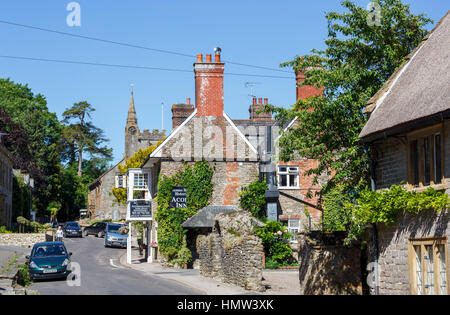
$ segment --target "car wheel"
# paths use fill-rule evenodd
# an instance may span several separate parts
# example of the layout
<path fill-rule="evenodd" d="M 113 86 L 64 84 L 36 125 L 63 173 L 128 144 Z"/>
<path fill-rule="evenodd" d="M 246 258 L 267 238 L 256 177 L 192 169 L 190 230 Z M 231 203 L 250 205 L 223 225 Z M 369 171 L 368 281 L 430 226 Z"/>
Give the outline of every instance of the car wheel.
<path fill-rule="evenodd" d="M 82 234 L 82 236 L 87 237 L 88 235 L 88 233 L 85 229 Z"/>
<path fill-rule="evenodd" d="M 98 232 L 98 235 L 96 235 L 100 238 L 104 237 L 103 236 L 103 232 Z"/>

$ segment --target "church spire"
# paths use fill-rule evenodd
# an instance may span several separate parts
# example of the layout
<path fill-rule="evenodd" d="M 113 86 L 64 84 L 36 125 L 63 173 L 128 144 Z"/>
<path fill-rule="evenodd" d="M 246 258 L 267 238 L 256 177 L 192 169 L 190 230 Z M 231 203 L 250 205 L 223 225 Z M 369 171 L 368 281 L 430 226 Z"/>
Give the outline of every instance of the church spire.
<path fill-rule="evenodd" d="M 124 155 L 126 159 L 132 156 L 134 152 L 136 152 L 138 148 L 138 140 L 140 133 L 137 120 L 137 116 L 135 108 L 134 102 L 133 89 L 131 92 L 131 98 L 128 113 L 126 125 L 125 130 L 125 150 Z"/>
<path fill-rule="evenodd" d="M 127 119 L 127 124 L 129 123 L 133 123 L 137 124 L 137 117 L 134 102 L 133 91 L 131 91 L 131 97 L 128 114 Z"/>

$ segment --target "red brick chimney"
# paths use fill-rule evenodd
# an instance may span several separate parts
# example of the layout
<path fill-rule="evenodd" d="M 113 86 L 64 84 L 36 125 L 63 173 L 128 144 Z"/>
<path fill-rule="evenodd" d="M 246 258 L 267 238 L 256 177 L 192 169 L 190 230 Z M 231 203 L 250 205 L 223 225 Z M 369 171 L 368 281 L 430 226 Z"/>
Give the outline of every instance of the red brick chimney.
<path fill-rule="evenodd" d="M 174 104 L 172 107 L 172 130 L 174 130 L 186 120 L 194 111 L 194 107 L 191 103 L 189 98 L 187 98 L 185 104 Z"/>
<path fill-rule="evenodd" d="M 258 112 L 263 110 L 265 105 L 268 105 L 268 98 L 264 98 L 264 103 L 263 105 L 263 100 L 262 98 L 256 99 L 258 98 L 253 98 L 253 103 L 250 107 L 249 109 L 250 117 L 251 120 L 257 120 L 261 121 L 270 120 L 272 119 L 272 114 L 269 112 L 262 112 L 258 113 Z"/>
<path fill-rule="evenodd" d="M 221 63 L 220 57 L 220 53 L 216 53 L 215 56 L 214 62 L 212 62 L 212 55 L 206 55 L 206 62 L 203 62 L 203 55 L 197 55 L 197 61 L 194 65 L 195 79 L 195 102 L 198 116 L 223 116 L 223 81 L 224 63 Z"/>
<path fill-rule="evenodd" d="M 322 87 L 318 89 L 313 86 L 307 85 L 299 86 L 299 84 L 305 81 L 305 73 L 306 72 L 302 71 L 295 70 L 296 78 L 296 100 L 303 99 L 303 100 L 308 98 L 312 96 L 316 96 L 323 95 L 324 88 Z"/>

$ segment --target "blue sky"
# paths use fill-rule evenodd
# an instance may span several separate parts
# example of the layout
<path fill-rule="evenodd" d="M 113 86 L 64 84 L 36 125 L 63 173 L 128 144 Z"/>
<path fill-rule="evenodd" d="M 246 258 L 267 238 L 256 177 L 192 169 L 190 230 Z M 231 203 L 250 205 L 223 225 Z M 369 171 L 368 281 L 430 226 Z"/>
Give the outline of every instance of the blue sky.
<path fill-rule="evenodd" d="M 191 55 L 213 53 L 214 47 L 222 47 L 222 60 L 280 69 L 278 64 L 292 59 L 297 55 L 308 54 L 312 48 L 323 49 L 327 25 L 324 13 L 341 9 L 339 0 L 306 1 L 300 0 L 246 0 L 234 1 L 179 0 L 159 1 L 140 0 L 130 1 L 78 0 L 81 8 L 81 27 L 69 27 L 66 22 L 68 0 L 29 1 L 21 0 L 1 0 L 0 5 L 0 20 L 29 25 L 81 35 L 94 37 Z M 184 102 L 187 96 L 194 100 L 194 72 L 174 72 L 51 63 L 0 58 L 0 77 L 9 78 L 17 83 L 28 84 L 36 94 L 41 93 L 47 98 L 49 110 L 61 116 L 62 112 L 76 102 L 86 100 L 97 109 L 92 122 L 105 131 L 114 153 L 114 162 L 119 162 L 123 155 L 125 122 L 130 98 L 130 84 L 134 83 L 134 96 L 140 129 L 161 129 L 161 103 L 164 103 L 164 128 L 171 132 L 171 104 Z M 127 65 L 193 70 L 194 57 L 179 56 L 97 42 L 13 26 L 0 23 L 1 55 Z M 250 103 L 250 88 L 246 86 L 246 82 L 254 83 L 254 93 L 257 97 L 268 98 L 271 103 L 287 107 L 295 102 L 295 80 L 292 74 L 226 64 L 225 72 L 259 75 L 288 76 L 293 79 L 270 78 L 246 76 L 225 76 L 224 81 L 225 110 L 233 119 L 248 118 L 248 107 Z M 436 22 L 449 10 L 448 0 L 413 0 L 405 2 L 410 3 L 413 13 L 425 13 Z M 357 4 L 366 7 L 370 0 L 356 0 Z"/>

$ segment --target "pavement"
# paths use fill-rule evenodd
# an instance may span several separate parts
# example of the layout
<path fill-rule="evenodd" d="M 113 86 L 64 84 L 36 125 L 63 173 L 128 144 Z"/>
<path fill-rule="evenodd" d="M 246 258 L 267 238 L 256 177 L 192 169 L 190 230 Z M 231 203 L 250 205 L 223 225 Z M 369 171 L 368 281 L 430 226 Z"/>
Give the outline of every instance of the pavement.
<path fill-rule="evenodd" d="M 298 270 L 263 270 L 263 283 L 266 287 L 266 292 L 259 292 L 246 290 L 238 286 L 221 282 L 201 275 L 199 269 L 183 269 L 167 268 L 156 262 L 150 263 L 144 262 L 138 259 L 134 259 L 130 265 L 126 262 L 126 253 L 120 257 L 119 262 L 122 266 L 142 272 L 149 275 L 158 277 L 176 282 L 180 284 L 202 292 L 206 295 L 298 295 L 300 290 L 299 285 L 299 277 Z"/>

